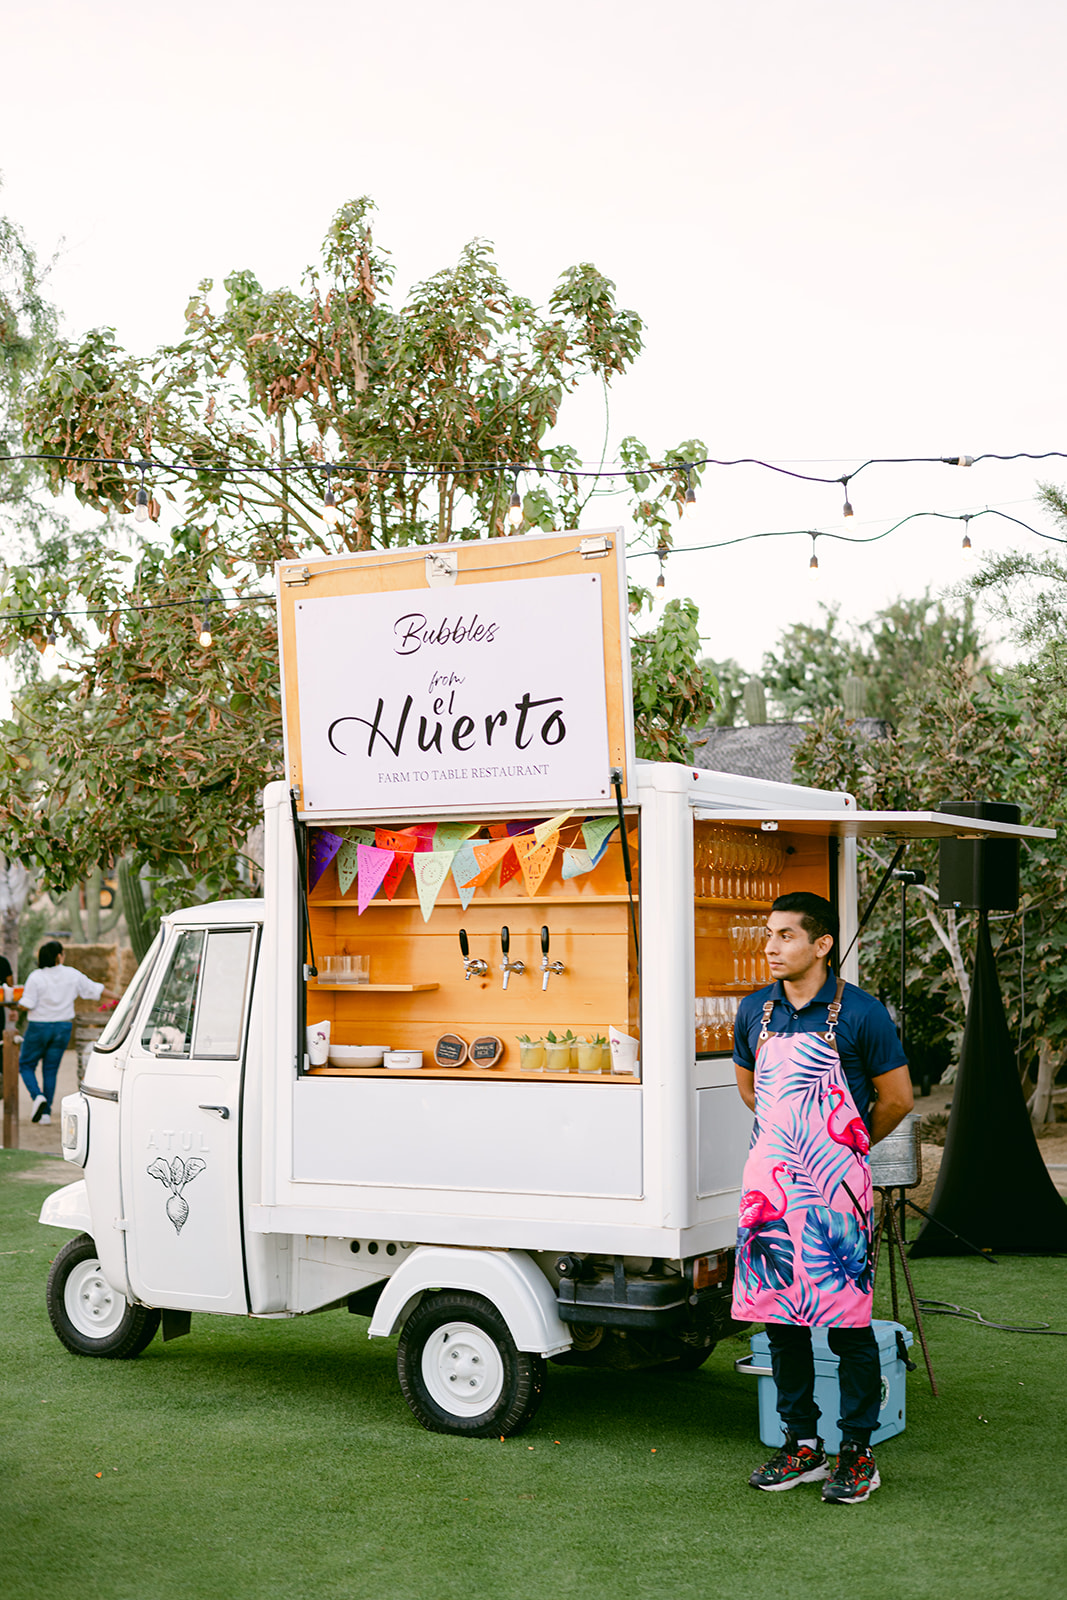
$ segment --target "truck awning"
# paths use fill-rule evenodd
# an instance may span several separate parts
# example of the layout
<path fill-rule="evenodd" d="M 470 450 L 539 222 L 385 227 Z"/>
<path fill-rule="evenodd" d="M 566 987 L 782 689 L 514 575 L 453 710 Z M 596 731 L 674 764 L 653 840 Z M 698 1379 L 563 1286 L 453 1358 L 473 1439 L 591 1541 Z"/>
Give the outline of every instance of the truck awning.
<path fill-rule="evenodd" d="M 804 811 L 757 814 L 694 805 L 694 816 L 697 821 L 719 822 L 771 832 L 780 830 L 823 837 L 908 839 L 954 837 L 964 839 L 998 838 L 1051 839 L 1056 838 L 1056 830 L 1044 828 L 963 817 L 932 811 Z"/>

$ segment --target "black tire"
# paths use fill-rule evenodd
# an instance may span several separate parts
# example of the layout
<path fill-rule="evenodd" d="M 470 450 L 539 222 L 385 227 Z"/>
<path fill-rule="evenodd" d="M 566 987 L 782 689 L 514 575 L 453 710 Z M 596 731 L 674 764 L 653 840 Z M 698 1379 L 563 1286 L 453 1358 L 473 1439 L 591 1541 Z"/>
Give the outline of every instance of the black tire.
<path fill-rule="evenodd" d="M 85 1233 L 64 1245 L 54 1260 L 47 1280 L 46 1299 L 49 1317 L 57 1337 L 71 1353 L 115 1359 L 130 1359 L 139 1355 L 151 1341 L 160 1325 L 161 1311 L 131 1304 L 107 1284 L 100 1267 L 94 1240 Z"/>
<path fill-rule="evenodd" d="M 400 1336 L 397 1359 L 400 1388 L 415 1417 L 427 1430 L 476 1438 L 507 1437 L 520 1431 L 534 1416 L 542 1398 L 546 1366 L 541 1354 L 518 1351 L 502 1315 L 490 1301 L 480 1295 L 458 1291 L 444 1291 L 426 1296 L 407 1319 Z"/>
<path fill-rule="evenodd" d="M 707 1344 L 691 1343 L 686 1340 L 678 1339 L 676 1352 L 671 1360 L 665 1364 L 664 1370 L 672 1370 L 678 1372 L 692 1372 L 698 1370 L 708 1359 L 716 1347 L 716 1342 L 712 1338 Z"/>

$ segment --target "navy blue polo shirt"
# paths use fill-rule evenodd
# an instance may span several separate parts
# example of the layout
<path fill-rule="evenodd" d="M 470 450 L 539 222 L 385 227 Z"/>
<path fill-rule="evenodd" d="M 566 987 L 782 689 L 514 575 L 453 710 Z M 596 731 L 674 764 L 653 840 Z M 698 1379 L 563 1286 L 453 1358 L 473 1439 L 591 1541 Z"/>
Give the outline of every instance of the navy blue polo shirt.
<path fill-rule="evenodd" d="M 873 1096 L 872 1079 L 907 1063 L 894 1023 L 882 1003 L 858 987 L 846 982 L 835 1034 L 840 1060 L 852 1097 L 867 1125 Z M 769 998 L 775 1000 L 768 1030 L 781 1036 L 796 1033 L 824 1033 L 828 1026 L 828 1008 L 836 992 L 837 978 L 831 973 L 816 996 L 798 1009 L 787 999 L 781 980 L 744 997 L 739 1006 L 735 1023 L 733 1060 L 739 1065 L 753 1072 L 764 1005 Z"/>

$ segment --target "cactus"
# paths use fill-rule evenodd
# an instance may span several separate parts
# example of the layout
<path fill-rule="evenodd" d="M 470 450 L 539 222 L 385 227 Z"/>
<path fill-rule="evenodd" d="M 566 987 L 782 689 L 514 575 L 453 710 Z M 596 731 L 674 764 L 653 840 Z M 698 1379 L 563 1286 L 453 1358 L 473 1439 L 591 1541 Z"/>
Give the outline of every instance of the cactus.
<path fill-rule="evenodd" d="M 149 910 L 139 876 L 128 859 L 124 857 L 119 863 L 118 870 L 119 892 L 131 946 L 139 964 L 144 959 L 157 933 L 160 920 L 159 915 Z"/>

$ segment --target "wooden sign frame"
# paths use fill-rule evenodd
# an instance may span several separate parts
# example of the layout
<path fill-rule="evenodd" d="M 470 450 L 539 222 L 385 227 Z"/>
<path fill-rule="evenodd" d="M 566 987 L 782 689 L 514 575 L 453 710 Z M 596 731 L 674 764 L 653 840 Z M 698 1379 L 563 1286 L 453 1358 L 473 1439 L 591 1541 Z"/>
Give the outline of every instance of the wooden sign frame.
<path fill-rule="evenodd" d="M 474 807 L 468 798 L 453 804 L 413 797 L 407 801 L 395 792 L 370 795 L 366 803 L 325 807 L 306 801 L 302 761 L 299 672 L 297 646 L 297 608 L 302 599 L 409 592 L 416 595 L 445 587 L 459 594 L 482 583 L 521 582 L 530 578 L 598 575 L 600 586 L 608 767 L 621 772 L 623 797 L 634 792 L 634 739 L 624 535 L 620 527 L 604 530 L 528 535 L 438 545 L 406 547 L 308 559 L 292 559 L 277 563 L 279 644 L 281 660 L 286 782 L 299 791 L 298 813 L 308 821 L 359 819 L 387 814 L 399 817 L 515 813 L 516 798 Z M 537 809 L 573 806 L 604 808 L 605 795 L 558 795 L 537 797 Z"/>

